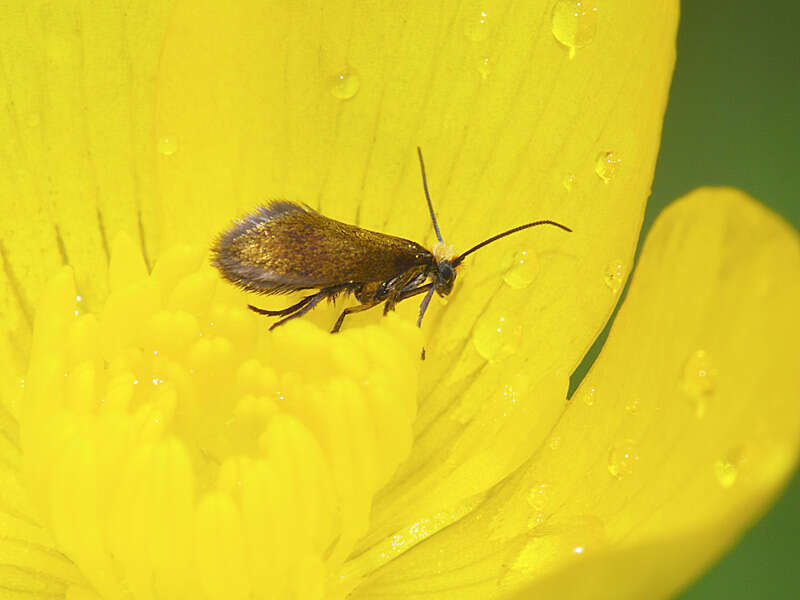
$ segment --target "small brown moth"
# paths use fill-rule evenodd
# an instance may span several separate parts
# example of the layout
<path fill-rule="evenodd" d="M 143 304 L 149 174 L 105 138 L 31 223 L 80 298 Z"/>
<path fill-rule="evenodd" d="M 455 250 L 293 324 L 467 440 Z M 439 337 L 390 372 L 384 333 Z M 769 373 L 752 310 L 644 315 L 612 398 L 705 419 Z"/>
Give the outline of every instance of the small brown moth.
<path fill-rule="evenodd" d="M 263 294 L 283 294 L 310 289 L 318 290 L 283 310 L 267 310 L 248 305 L 250 309 L 260 314 L 283 318 L 272 324 L 271 329 L 307 313 L 325 298 L 332 300 L 340 294 L 353 294 L 360 304 L 343 310 L 330 333 L 338 332 L 346 316 L 384 303 L 384 316 L 401 301 L 424 293 L 417 323 L 419 327 L 434 291 L 443 297 L 451 293 L 459 265 L 468 255 L 501 238 L 534 226 L 553 225 L 571 233 L 571 228 L 550 220 L 529 222 L 493 236 L 457 256 L 443 242 L 429 195 L 422 153 L 417 147 L 425 195 L 438 242 L 431 251 L 410 240 L 364 229 L 328 218 L 307 206 L 285 201 L 275 201 L 238 220 L 219 237 L 213 249 L 213 262 L 224 278 L 247 291 Z"/>

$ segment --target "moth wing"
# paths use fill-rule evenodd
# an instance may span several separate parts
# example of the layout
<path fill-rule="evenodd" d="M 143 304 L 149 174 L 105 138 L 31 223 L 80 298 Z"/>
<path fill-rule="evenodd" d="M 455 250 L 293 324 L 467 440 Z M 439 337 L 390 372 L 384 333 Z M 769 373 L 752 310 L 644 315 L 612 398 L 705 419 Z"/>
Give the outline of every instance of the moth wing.
<path fill-rule="evenodd" d="M 276 201 L 238 220 L 220 236 L 213 250 L 212 262 L 229 281 L 246 290 L 264 294 L 286 293 L 297 290 L 323 288 L 348 284 L 354 287 L 361 283 L 387 280 L 410 269 L 430 263 L 431 253 L 413 241 L 367 230 L 331 219 L 308 207 L 285 201 Z"/>

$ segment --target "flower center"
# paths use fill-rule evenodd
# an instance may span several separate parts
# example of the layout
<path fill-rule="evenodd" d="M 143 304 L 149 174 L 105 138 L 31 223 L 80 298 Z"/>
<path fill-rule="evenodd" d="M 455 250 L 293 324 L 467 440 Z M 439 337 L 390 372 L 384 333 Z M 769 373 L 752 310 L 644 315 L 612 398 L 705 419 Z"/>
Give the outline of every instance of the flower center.
<path fill-rule="evenodd" d="M 244 294 L 218 280 L 201 248 L 171 247 L 148 274 L 135 244 L 121 236 L 114 244 L 109 272 L 111 293 L 97 315 L 76 311 L 76 292 L 70 268 L 53 278 L 37 317 L 21 425 L 28 488 L 61 549 L 79 565 L 92 586 L 102 597 L 231 598 L 321 598 L 356 542 L 367 531 L 371 499 L 409 452 L 416 402 L 421 340 L 412 324 L 390 317 L 376 326 L 347 329 L 333 336 L 301 318 L 268 333 L 269 322 L 247 310 Z"/>

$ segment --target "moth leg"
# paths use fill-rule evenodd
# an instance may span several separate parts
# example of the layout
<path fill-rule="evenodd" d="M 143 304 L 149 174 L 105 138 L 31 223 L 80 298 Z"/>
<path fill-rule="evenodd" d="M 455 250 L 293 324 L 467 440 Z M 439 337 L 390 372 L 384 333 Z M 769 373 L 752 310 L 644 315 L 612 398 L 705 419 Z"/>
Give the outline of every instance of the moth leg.
<path fill-rule="evenodd" d="M 403 290 L 395 296 L 387 300 L 387 306 L 391 303 L 391 309 L 393 309 L 395 304 L 399 303 L 401 301 L 426 292 L 428 293 L 423 300 L 420 307 L 420 312 L 417 325 L 421 327 L 421 321 L 423 316 L 426 311 L 432 296 L 435 290 L 433 282 L 417 287 Z M 384 314 L 388 313 L 389 308 L 385 308 Z"/>
<path fill-rule="evenodd" d="M 417 327 L 421 327 L 421 322 L 426 311 L 435 289 L 432 287 L 427 293 L 421 302 L 419 315 L 417 323 Z"/>
<path fill-rule="evenodd" d="M 349 314 L 355 313 L 370 309 L 375 306 L 379 302 L 373 302 L 350 307 L 345 309 L 340 315 L 330 333 L 337 333 L 341 327 L 345 317 Z"/>
<path fill-rule="evenodd" d="M 307 296 L 295 304 L 287 308 L 279 310 L 268 310 L 256 307 L 252 305 L 248 304 L 249 309 L 261 315 L 274 316 L 286 316 L 296 311 L 301 309 L 318 294 L 312 294 Z"/>
<path fill-rule="evenodd" d="M 271 331 L 276 327 L 283 324 L 292 319 L 303 316 L 316 306 L 320 301 L 331 295 L 330 291 L 323 290 L 306 298 L 298 304 L 300 308 L 289 314 L 271 325 L 269 329 Z M 283 311 L 273 311 L 279 314 L 284 314 L 291 309 L 295 309 L 297 305 Z"/>
<path fill-rule="evenodd" d="M 394 299 L 394 304 L 396 304 L 403 300 L 407 299 L 425 292 L 429 290 L 433 285 L 433 283 L 430 283 L 414 288 L 401 291 Z"/>
<path fill-rule="evenodd" d="M 402 279 L 398 279 L 393 286 L 384 306 L 384 317 L 390 311 L 394 310 L 397 303 L 407 298 L 423 292 L 433 285 L 432 283 L 425 285 L 421 285 L 427 278 L 427 271 L 420 273 L 411 273 L 407 275 Z"/>

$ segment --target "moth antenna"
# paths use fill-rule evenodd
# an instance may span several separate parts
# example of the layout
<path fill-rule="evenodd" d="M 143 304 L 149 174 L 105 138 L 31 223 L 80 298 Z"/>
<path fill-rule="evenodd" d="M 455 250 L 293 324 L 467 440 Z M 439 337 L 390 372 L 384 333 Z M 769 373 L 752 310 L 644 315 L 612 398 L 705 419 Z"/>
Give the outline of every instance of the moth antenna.
<path fill-rule="evenodd" d="M 421 149 L 418 145 L 417 150 L 421 169 L 423 185 L 428 206 L 437 238 L 440 243 L 443 243 L 443 239 L 441 235 L 432 204 L 429 194 L 424 164 Z"/>
<path fill-rule="evenodd" d="M 550 225 L 558 227 L 568 232 L 573 230 L 566 226 L 551 220 L 541 220 L 521 225 L 491 237 L 474 246 L 460 255 L 452 261 L 452 265 L 456 267 L 463 261 L 465 257 L 489 244 L 494 242 L 504 237 L 531 227 L 542 225 Z"/>

